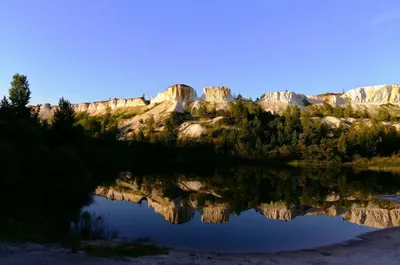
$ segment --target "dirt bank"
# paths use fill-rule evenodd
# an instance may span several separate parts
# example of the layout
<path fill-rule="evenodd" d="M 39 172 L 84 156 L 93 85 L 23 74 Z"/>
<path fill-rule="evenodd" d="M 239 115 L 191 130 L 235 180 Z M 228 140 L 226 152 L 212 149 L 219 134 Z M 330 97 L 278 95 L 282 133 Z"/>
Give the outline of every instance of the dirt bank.
<path fill-rule="evenodd" d="M 47 246 L 30 243 L 19 244 L 13 243 L 0 243 L 0 264 L 5 265 L 56 265 L 77 264 L 82 265 L 86 264 L 95 265 L 154 264 L 174 265 L 189 264 L 216 264 L 227 265 L 240 264 L 244 265 L 259 264 L 331 264 L 400 264 L 400 227 L 394 227 L 363 234 L 351 240 L 340 243 L 318 248 L 293 251 L 264 254 L 226 254 L 206 253 L 186 251 L 172 251 L 167 255 L 156 256 L 122 260 L 93 258 L 88 256 L 84 253 L 73 254 L 69 250 L 60 248 L 53 246 Z"/>

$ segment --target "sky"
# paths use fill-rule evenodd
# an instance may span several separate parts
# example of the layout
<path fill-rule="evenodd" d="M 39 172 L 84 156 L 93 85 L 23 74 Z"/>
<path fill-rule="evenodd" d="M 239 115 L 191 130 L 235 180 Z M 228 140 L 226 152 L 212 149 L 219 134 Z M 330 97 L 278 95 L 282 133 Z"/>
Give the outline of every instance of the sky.
<path fill-rule="evenodd" d="M 170 85 L 181 83 L 194 87 L 200 97 L 204 86 L 229 86 L 233 92 L 254 99 L 267 92 L 289 90 L 308 95 L 328 92 L 343 92 L 356 87 L 379 84 L 400 84 L 400 0 L 338 0 L 332 1 L 308 0 L 115 0 L 0 0 L 0 96 L 7 95 L 13 73 L 27 74 L 32 92 L 31 104 L 47 103 L 56 104 L 61 96 L 75 103 L 96 101 L 115 97 L 120 98 L 140 97 L 144 93 L 147 98 L 165 90 Z"/>

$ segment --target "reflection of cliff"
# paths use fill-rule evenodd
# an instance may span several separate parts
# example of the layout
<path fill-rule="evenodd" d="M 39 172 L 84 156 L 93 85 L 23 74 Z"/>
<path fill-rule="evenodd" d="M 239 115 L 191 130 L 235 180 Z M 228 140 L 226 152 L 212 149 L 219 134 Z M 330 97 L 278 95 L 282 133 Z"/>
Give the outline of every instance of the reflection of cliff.
<path fill-rule="evenodd" d="M 285 221 L 294 219 L 296 215 L 296 212 L 294 208 L 289 208 L 282 204 L 276 203 L 271 204 L 261 203 L 257 210 L 259 210 L 261 214 L 270 219 L 274 219 L 285 220 Z"/>
<path fill-rule="evenodd" d="M 309 196 L 306 205 L 295 206 L 282 200 L 269 203 L 265 203 L 259 200 L 253 200 L 258 196 L 252 192 L 239 194 L 235 187 L 240 188 L 233 182 L 228 185 L 232 179 L 217 183 L 204 179 L 188 178 L 180 174 L 173 180 L 166 182 L 161 178 L 142 178 L 140 183 L 136 180 L 128 177 L 117 180 L 115 185 L 108 187 L 98 187 L 95 194 L 116 200 L 124 200 L 139 203 L 145 198 L 149 207 L 153 208 L 155 212 L 161 215 L 169 222 L 175 224 L 185 223 L 192 219 L 196 211 L 200 213 L 202 222 L 219 223 L 228 223 L 232 212 L 240 212 L 245 210 L 254 209 L 267 218 L 288 221 L 293 220 L 296 216 L 313 215 L 341 216 L 345 220 L 356 224 L 379 228 L 383 228 L 395 226 L 400 226 L 400 205 L 394 204 L 382 204 L 378 205 L 371 200 L 371 196 L 352 193 L 341 196 L 334 192 L 329 191 L 321 198 Z"/>
<path fill-rule="evenodd" d="M 210 205 L 202 208 L 202 212 L 201 219 L 202 222 L 217 223 L 228 223 L 229 219 L 230 213 L 226 205 L 220 204 L 222 205 Z"/>
<path fill-rule="evenodd" d="M 350 208 L 337 208 L 333 206 L 326 208 L 310 208 L 304 211 L 297 210 L 294 208 L 289 208 L 281 204 L 268 204 L 262 203 L 258 208 L 261 214 L 270 219 L 276 219 L 288 221 L 289 220 L 293 220 L 296 216 L 311 215 L 315 215 L 340 216 L 344 219 L 355 224 L 378 228 L 384 228 L 396 226 L 400 226 L 400 208 L 390 209 L 381 208 L 371 202 L 365 207 L 358 206 L 355 204 Z"/>
<path fill-rule="evenodd" d="M 179 201 L 171 201 L 167 204 L 163 204 L 154 200 L 150 198 L 147 199 L 148 206 L 153 208 L 155 212 L 159 213 L 160 214 L 169 222 L 173 224 L 176 224 L 185 223 L 191 220 L 195 212 L 193 208 L 183 206 Z"/>
<path fill-rule="evenodd" d="M 380 208 L 376 206 L 371 206 L 364 208 L 353 208 L 340 215 L 343 217 L 343 218 L 351 222 L 367 226 L 379 228 L 384 228 L 396 226 L 400 226 L 400 209 L 393 209 L 389 210 Z"/>

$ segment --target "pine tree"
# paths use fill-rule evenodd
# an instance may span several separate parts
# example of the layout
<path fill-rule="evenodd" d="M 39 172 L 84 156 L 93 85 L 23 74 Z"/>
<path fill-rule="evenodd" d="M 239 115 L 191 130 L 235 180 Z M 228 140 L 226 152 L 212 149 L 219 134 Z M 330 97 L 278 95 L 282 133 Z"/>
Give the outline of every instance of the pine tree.
<path fill-rule="evenodd" d="M 28 81 L 26 76 L 25 75 L 21 75 L 17 73 L 13 77 L 13 79 L 11 83 L 11 87 L 9 90 L 9 97 L 12 106 L 18 108 L 22 108 L 26 106 L 29 102 L 31 94 Z"/>
<path fill-rule="evenodd" d="M 62 129 L 72 128 L 76 122 L 75 112 L 73 107 L 69 101 L 63 98 L 62 97 L 59 101 L 59 107 L 54 113 L 52 121 L 52 127 L 56 126 L 64 128 Z"/>

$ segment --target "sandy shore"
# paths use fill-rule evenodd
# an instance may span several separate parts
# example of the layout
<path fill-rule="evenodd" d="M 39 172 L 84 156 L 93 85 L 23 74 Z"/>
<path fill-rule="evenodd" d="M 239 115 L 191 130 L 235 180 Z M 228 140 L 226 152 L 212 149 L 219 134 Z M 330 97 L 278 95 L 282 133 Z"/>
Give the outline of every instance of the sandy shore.
<path fill-rule="evenodd" d="M 168 255 L 155 256 L 132 259 L 121 260 L 93 258 L 88 256 L 84 253 L 79 253 L 73 254 L 69 250 L 52 246 L 47 246 L 31 243 L 15 244 L 0 243 L 0 264 L 5 265 L 56 265 L 77 264 L 82 265 L 86 264 L 101 265 L 146 264 L 152 265 L 159 264 L 169 265 L 194 264 L 212 264 L 231 265 L 235 264 L 250 265 L 255 264 L 259 265 L 276 264 L 378 264 L 400 264 L 400 227 L 394 227 L 371 232 L 363 234 L 353 239 L 337 244 L 311 249 L 265 254 L 222 254 L 172 250 Z"/>
<path fill-rule="evenodd" d="M 120 265 L 129 264 L 168 265 L 198 264 L 217 265 L 215 264 L 228 265 L 251 265 L 294 264 L 298 265 L 323 264 L 361 264 L 365 265 L 372 264 L 400 264 L 400 227 L 393 227 L 363 234 L 344 242 L 316 248 L 282 252 L 261 254 L 224 254 L 200 252 L 171 250 L 168 255 L 153 256 L 137 258 L 128 258 L 123 260 L 95 258 L 89 256 L 82 252 L 78 253 L 71 253 L 68 249 L 64 249 L 53 245 L 43 245 L 31 243 L 25 243 L 21 244 L 0 242 L 0 265 L 65 265 L 69 264 L 84 265 Z M 400 195 L 389 195 L 377 196 L 378 199 L 400 202 Z"/>

